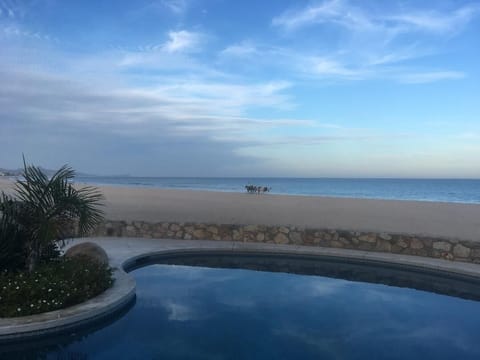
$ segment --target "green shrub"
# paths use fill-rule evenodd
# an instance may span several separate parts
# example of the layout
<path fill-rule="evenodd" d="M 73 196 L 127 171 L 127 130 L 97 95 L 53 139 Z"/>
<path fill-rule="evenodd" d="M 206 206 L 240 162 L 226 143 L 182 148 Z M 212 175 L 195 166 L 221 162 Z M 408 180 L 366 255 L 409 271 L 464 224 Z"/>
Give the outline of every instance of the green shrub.
<path fill-rule="evenodd" d="M 17 219 L 20 204 L 3 193 L 0 196 L 0 270 L 6 269 L 10 271 L 20 269 L 25 267 L 25 262 L 27 254 L 25 244 L 27 240 L 26 235 L 23 230 L 18 224 Z"/>
<path fill-rule="evenodd" d="M 39 265 L 34 272 L 13 272 L 3 271 L 0 275 L 0 317 L 13 317 L 31 315 L 60 309 L 80 303 L 98 295 L 113 285 L 112 270 L 108 267 L 84 257 L 76 257 L 69 259 L 60 259 Z"/>
<path fill-rule="evenodd" d="M 103 211 L 98 207 L 102 205 L 103 196 L 96 188 L 88 186 L 77 188 L 72 183 L 75 173 L 70 167 L 64 166 L 49 178 L 40 168 L 33 166 L 27 166 L 24 159 L 23 180 L 17 180 L 14 189 L 14 197 L 2 193 L 0 197 L 0 269 L 6 268 L 10 270 L 25 267 L 32 273 L 41 262 L 59 255 L 56 251 L 56 244 L 77 235 L 86 235 L 98 225 L 103 219 Z"/>

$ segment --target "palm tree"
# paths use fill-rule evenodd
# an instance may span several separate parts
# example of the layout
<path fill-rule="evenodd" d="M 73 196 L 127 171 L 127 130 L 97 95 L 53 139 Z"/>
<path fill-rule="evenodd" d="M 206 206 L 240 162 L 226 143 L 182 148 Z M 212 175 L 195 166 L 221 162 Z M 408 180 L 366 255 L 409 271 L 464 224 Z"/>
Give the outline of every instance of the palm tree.
<path fill-rule="evenodd" d="M 24 180 L 17 181 L 15 188 L 16 198 L 9 197 L 4 194 L 0 208 L 4 219 L 8 213 L 4 209 L 11 209 L 10 218 L 14 219 L 16 230 L 23 242 L 26 253 L 25 262 L 29 271 L 34 270 L 40 259 L 46 256 L 48 251 L 56 247 L 56 242 L 64 240 L 75 235 L 84 235 L 95 228 L 103 220 L 103 212 L 98 208 L 103 198 L 102 194 L 95 188 L 89 186 L 77 189 L 72 183 L 75 173 L 69 166 L 63 166 L 50 179 L 38 167 L 26 165 L 24 159 Z"/>
<path fill-rule="evenodd" d="M 26 256 L 22 232 L 16 220 L 19 210 L 19 203 L 15 201 L 10 197 L 2 193 L 0 200 L 0 270 L 6 269 L 11 270 L 18 269 L 24 266 Z"/>

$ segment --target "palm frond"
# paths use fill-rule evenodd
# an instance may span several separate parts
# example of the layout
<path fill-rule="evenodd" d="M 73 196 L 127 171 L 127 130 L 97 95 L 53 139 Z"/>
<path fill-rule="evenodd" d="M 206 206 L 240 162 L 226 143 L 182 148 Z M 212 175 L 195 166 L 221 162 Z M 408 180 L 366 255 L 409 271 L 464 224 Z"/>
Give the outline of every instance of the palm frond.
<path fill-rule="evenodd" d="M 94 187 L 88 186 L 76 189 L 73 182 L 75 174 L 74 170 L 67 166 L 61 167 L 51 178 L 47 177 L 40 168 L 28 165 L 24 162 L 24 179 L 17 182 L 15 188 L 18 202 L 21 206 L 21 210 L 15 216 L 18 223 L 23 229 L 29 240 L 29 251 L 37 257 L 41 256 L 42 250 L 54 241 L 61 240 L 74 235 L 85 235 L 95 228 L 103 219 L 103 212 L 100 208 L 103 198 L 102 194 Z"/>
<path fill-rule="evenodd" d="M 0 198 L 0 270 L 7 269 L 14 270 L 24 266 L 25 250 L 25 246 L 26 238 L 22 228 L 17 221 L 18 215 L 21 209 L 21 204 L 2 192 Z"/>

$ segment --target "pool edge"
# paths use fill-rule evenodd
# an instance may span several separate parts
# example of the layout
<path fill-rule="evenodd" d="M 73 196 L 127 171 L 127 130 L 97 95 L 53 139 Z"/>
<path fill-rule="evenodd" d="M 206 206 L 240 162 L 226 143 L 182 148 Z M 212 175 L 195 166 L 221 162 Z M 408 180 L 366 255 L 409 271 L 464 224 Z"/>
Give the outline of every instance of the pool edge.
<path fill-rule="evenodd" d="M 345 261 L 352 260 L 364 260 L 378 264 L 394 264 L 400 266 L 405 266 L 471 276 L 480 281 L 480 265 L 414 256 L 341 249 L 286 245 L 241 243 L 235 242 L 185 241 L 173 240 L 149 239 L 136 251 L 129 251 L 131 244 L 120 241 L 116 244 L 129 254 L 121 256 L 116 254 L 111 242 L 106 242 L 106 250 L 109 256 L 113 255 L 111 262 L 114 267 L 114 275 L 115 281 L 113 287 L 98 296 L 80 304 L 64 309 L 30 316 L 14 318 L 0 318 L 0 343 L 24 340 L 71 331 L 112 315 L 129 304 L 136 297 L 136 284 L 134 278 L 128 274 L 129 269 L 133 268 L 136 262 L 150 259 L 154 260 L 155 256 L 175 255 L 188 252 L 205 253 L 222 251 L 232 253 L 240 253 L 290 255 L 305 255 L 323 258 L 327 257 Z M 89 241 L 95 240 L 102 247 L 102 238 L 92 239 L 83 239 Z M 143 239 L 129 239 L 139 245 Z M 145 246 L 156 242 L 158 246 Z M 146 260 L 144 266 L 149 265 Z"/>

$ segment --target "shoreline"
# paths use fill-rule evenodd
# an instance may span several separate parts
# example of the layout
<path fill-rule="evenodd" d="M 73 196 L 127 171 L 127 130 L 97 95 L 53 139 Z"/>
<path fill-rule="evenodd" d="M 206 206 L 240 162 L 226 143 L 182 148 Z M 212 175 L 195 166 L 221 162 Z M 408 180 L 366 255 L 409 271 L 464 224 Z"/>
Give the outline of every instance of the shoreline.
<path fill-rule="evenodd" d="M 328 199 L 334 200 L 335 199 L 362 200 L 394 201 L 403 202 L 421 203 L 450 204 L 475 205 L 480 205 L 480 201 L 477 202 L 473 201 L 468 202 L 456 201 L 429 200 L 427 199 L 421 200 L 405 199 L 374 197 L 369 197 L 337 196 L 309 194 L 293 193 L 278 193 L 273 191 L 266 194 L 250 194 L 244 191 L 238 191 L 215 189 L 217 190 L 198 188 L 184 188 L 162 187 L 142 185 L 136 185 L 128 186 L 121 184 L 97 184 L 81 182 L 78 182 L 77 185 L 84 186 L 94 186 L 99 188 L 110 187 L 128 189 L 140 189 L 163 190 L 181 191 L 204 192 L 212 193 L 243 194 L 251 196 L 271 196 L 294 197 L 300 197 Z"/>
<path fill-rule="evenodd" d="M 421 199 L 415 198 L 403 198 L 375 196 L 359 196 L 304 193 L 284 192 L 278 192 L 272 191 L 265 194 L 260 194 L 260 196 L 275 196 L 316 198 L 335 199 L 363 200 L 393 201 L 444 204 L 480 205 L 480 199 L 467 201 L 457 200 L 440 200 L 425 198 Z M 100 188 L 115 188 L 128 190 L 139 189 L 157 190 L 180 191 L 205 192 L 211 193 L 244 194 L 248 193 L 242 188 L 237 190 L 216 188 L 215 189 L 198 187 L 164 187 L 153 184 L 138 184 L 134 183 L 130 184 L 93 182 L 80 181 L 75 181 L 75 185 L 84 186 L 92 186 Z M 380 178 L 359 178 L 358 180 L 410 180 L 414 181 L 418 180 L 447 181 L 480 181 L 480 179 L 424 179 Z M 16 178 L 8 177 L 0 177 L 0 192 L 8 187 L 8 185 L 16 181 Z M 337 179 L 344 180 L 342 177 Z M 357 181 L 356 177 L 352 179 Z M 190 180 L 190 177 L 185 178 Z M 248 194 L 251 195 L 258 195 L 256 194 Z"/>
<path fill-rule="evenodd" d="M 424 236 L 447 237 L 447 238 L 480 241 L 480 205 L 430 202 L 387 200 L 380 200 L 284 195 L 257 195 L 242 193 L 215 192 L 192 190 L 152 189 L 120 187 L 100 187 L 106 198 L 106 218 L 110 220 L 157 222 L 182 222 L 228 224 L 285 225 L 304 227 L 416 234 Z"/>
<path fill-rule="evenodd" d="M 160 222 L 267 225 L 282 225 L 317 228 L 414 234 L 418 235 L 475 241 L 480 242 L 480 204 L 473 204 L 399 200 L 388 200 L 273 194 L 260 195 L 241 193 L 193 190 L 186 190 L 117 186 L 97 186 L 105 197 L 105 216 L 108 221 L 141 221 L 153 223 Z M 10 189 L 13 182 L 0 180 L 0 191 Z"/>

